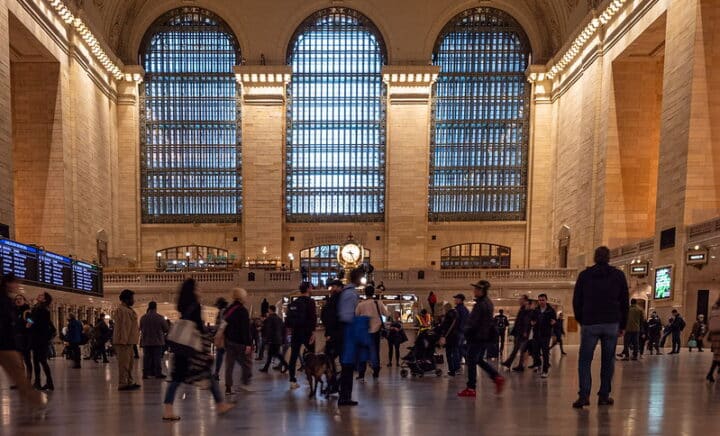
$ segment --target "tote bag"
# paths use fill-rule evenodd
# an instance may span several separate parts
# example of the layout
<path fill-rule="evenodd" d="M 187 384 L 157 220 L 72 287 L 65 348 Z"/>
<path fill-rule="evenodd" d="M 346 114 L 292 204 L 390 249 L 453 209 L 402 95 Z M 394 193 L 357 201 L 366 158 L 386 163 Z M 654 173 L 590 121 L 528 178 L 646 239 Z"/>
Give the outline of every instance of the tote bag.
<path fill-rule="evenodd" d="M 192 351 L 199 352 L 203 351 L 202 337 L 194 321 L 180 319 L 173 324 L 167 336 L 167 341 L 176 352 L 185 352 Z"/>

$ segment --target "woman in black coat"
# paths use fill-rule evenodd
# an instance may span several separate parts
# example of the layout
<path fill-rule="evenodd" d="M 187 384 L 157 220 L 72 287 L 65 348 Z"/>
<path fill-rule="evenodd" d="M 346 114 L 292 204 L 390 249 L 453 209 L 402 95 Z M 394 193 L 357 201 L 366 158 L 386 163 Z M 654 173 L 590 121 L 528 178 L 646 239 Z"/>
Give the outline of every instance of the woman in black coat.
<path fill-rule="evenodd" d="M 218 414 L 224 414 L 234 406 L 224 400 L 217 381 L 212 377 L 211 368 L 213 359 L 210 353 L 209 342 L 206 352 L 183 353 L 176 350 L 174 354 L 174 363 L 170 382 L 167 389 L 164 404 L 163 421 L 177 421 L 181 418 L 173 413 L 173 405 L 177 389 L 183 383 L 193 383 L 202 379 L 207 379 L 210 383 L 210 388 L 216 403 L 216 410 Z M 181 315 L 180 319 L 192 322 L 201 335 L 205 335 L 204 325 L 201 314 L 201 306 L 196 293 L 196 283 L 194 279 L 187 279 L 181 286 L 178 300 L 177 309 Z"/>
<path fill-rule="evenodd" d="M 52 376 L 48 362 L 49 345 L 54 335 L 54 328 L 51 321 L 50 312 L 48 308 L 52 301 L 52 297 L 46 292 L 37 295 L 37 302 L 30 314 L 27 324 L 29 327 L 30 348 L 32 352 L 35 377 L 34 388 L 41 390 L 54 390 L 54 386 Z M 45 374 L 46 382 L 44 385 L 41 384 L 41 367 Z"/>

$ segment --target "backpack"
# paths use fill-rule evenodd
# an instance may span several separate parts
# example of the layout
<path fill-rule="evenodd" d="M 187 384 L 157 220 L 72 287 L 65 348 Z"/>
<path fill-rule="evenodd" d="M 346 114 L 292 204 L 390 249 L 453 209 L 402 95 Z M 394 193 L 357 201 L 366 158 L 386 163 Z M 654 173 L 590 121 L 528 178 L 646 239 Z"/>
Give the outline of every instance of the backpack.
<path fill-rule="evenodd" d="M 300 297 L 293 300 L 289 305 L 287 309 L 286 319 L 285 322 L 286 326 L 292 329 L 302 329 L 311 325 L 307 318 L 308 306 L 307 306 L 309 298 L 304 297 Z"/>
<path fill-rule="evenodd" d="M 686 325 L 686 324 L 685 320 L 681 317 L 679 317 L 678 325 L 681 332 L 682 331 L 685 329 Z"/>
<path fill-rule="evenodd" d="M 325 328 L 326 332 L 331 332 L 337 330 L 340 323 L 338 314 L 338 310 L 337 303 L 339 298 L 339 294 L 333 294 L 327 301 L 323 307 L 321 311 L 321 321 Z"/>

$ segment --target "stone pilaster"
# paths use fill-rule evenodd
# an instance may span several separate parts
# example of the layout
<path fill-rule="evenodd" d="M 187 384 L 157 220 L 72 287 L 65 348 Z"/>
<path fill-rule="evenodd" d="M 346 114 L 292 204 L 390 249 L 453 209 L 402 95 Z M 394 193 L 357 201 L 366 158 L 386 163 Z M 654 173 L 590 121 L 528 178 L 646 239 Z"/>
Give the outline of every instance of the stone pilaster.
<path fill-rule="evenodd" d="M 268 258 L 280 257 L 284 259 L 283 243 L 284 201 L 284 153 L 286 108 L 285 110 L 286 86 L 290 79 L 291 69 L 286 66 L 239 66 L 235 71 L 239 82 L 242 86 L 242 161 L 243 189 L 243 238 L 244 256 L 251 258 L 263 256 L 263 247 Z"/>
<path fill-rule="evenodd" d="M 117 248 L 111 247 L 111 256 L 126 259 L 130 262 L 140 265 L 142 261 L 140 217 L 140 177 L 139 170 L 140 148 L 139 140 L 141 132 L 139 122 L 139 86 L 144 75 L 143 69 L 139 66 L 126 66 L 125 71 L 127 80 L 118 82 L 117 119 L 118 138 L 117 157 L 117 180 L 113 180 L 114 189 L 113 204 L 113 230 L 116 234 Z"/>
<path fill-rule="evenodd" d="M 383 78 L 387 86 L 388 103 L 387 109 L 386 184 L 385 212 L 386 232 L 386 269 L 422 268 L 427 266 L 428 210 L 428 183 L 430 144 L 431 104 L 432 86 L 439 72 L 439 66 L 388 66 L 383 69 Z"/>
<path fill-rule="evenodd" d="M 13 182 L 12 153 L 11 98 L 10 69 L 9 34 L 8 9 L 5 1 L 0 1 L 0 223 L 10 225 L 11 237 L 14 232 L 14 205 Z"/>

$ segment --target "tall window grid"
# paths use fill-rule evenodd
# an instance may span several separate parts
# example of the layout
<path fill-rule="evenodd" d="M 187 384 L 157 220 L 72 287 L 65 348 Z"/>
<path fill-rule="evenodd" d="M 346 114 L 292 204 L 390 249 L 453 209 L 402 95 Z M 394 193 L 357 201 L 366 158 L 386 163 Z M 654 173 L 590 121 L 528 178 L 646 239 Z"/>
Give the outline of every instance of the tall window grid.
<path fill-rule="evenodd" d="M 524 220 L 526 211 L 530 88 L 525 75 L 529 60 L 530 48 L 526 35 L 520 25 L 509 15 L 497 9 L 483 7 L 465 11 L 454 18 L 440 33 L 433 55 L 433 64 L 442 68 L 434 89 L 433 120 L 431 140 L 431 153 L 429 215 L 432 221 Z"/>
<path fill-rule="evenodd" d="M 385 162 L 385 87 L 382 81 L 381 69 L 386 59 L 384 42 L 378 30 L 368 19 L 354 10 L 343 8 L 329 8 L 318 12 L 306 19 L 296 32 L 288 48 L 288 64 L 292 66 L 293 75 L 287 91 L 288 102 L 286 160 L 286 214 L 288 222 L 307 222 L 382 221 L 384 216 Z"/>
<path fill-rule="evenodd" d="M 232 69 L 240 60 L 239 46 L 231 30 L 221 19 L 209 11 L 192 7 L 184 7 L 168 12 L 154 23 L 145 36 L 140 61 L 145 70 L 145 79 L 141 88 L 140 117 L 142 221 L 146 223 L 223 222 L 238 222 L 241 218 L 241 151 L 239 90 Z"/>

